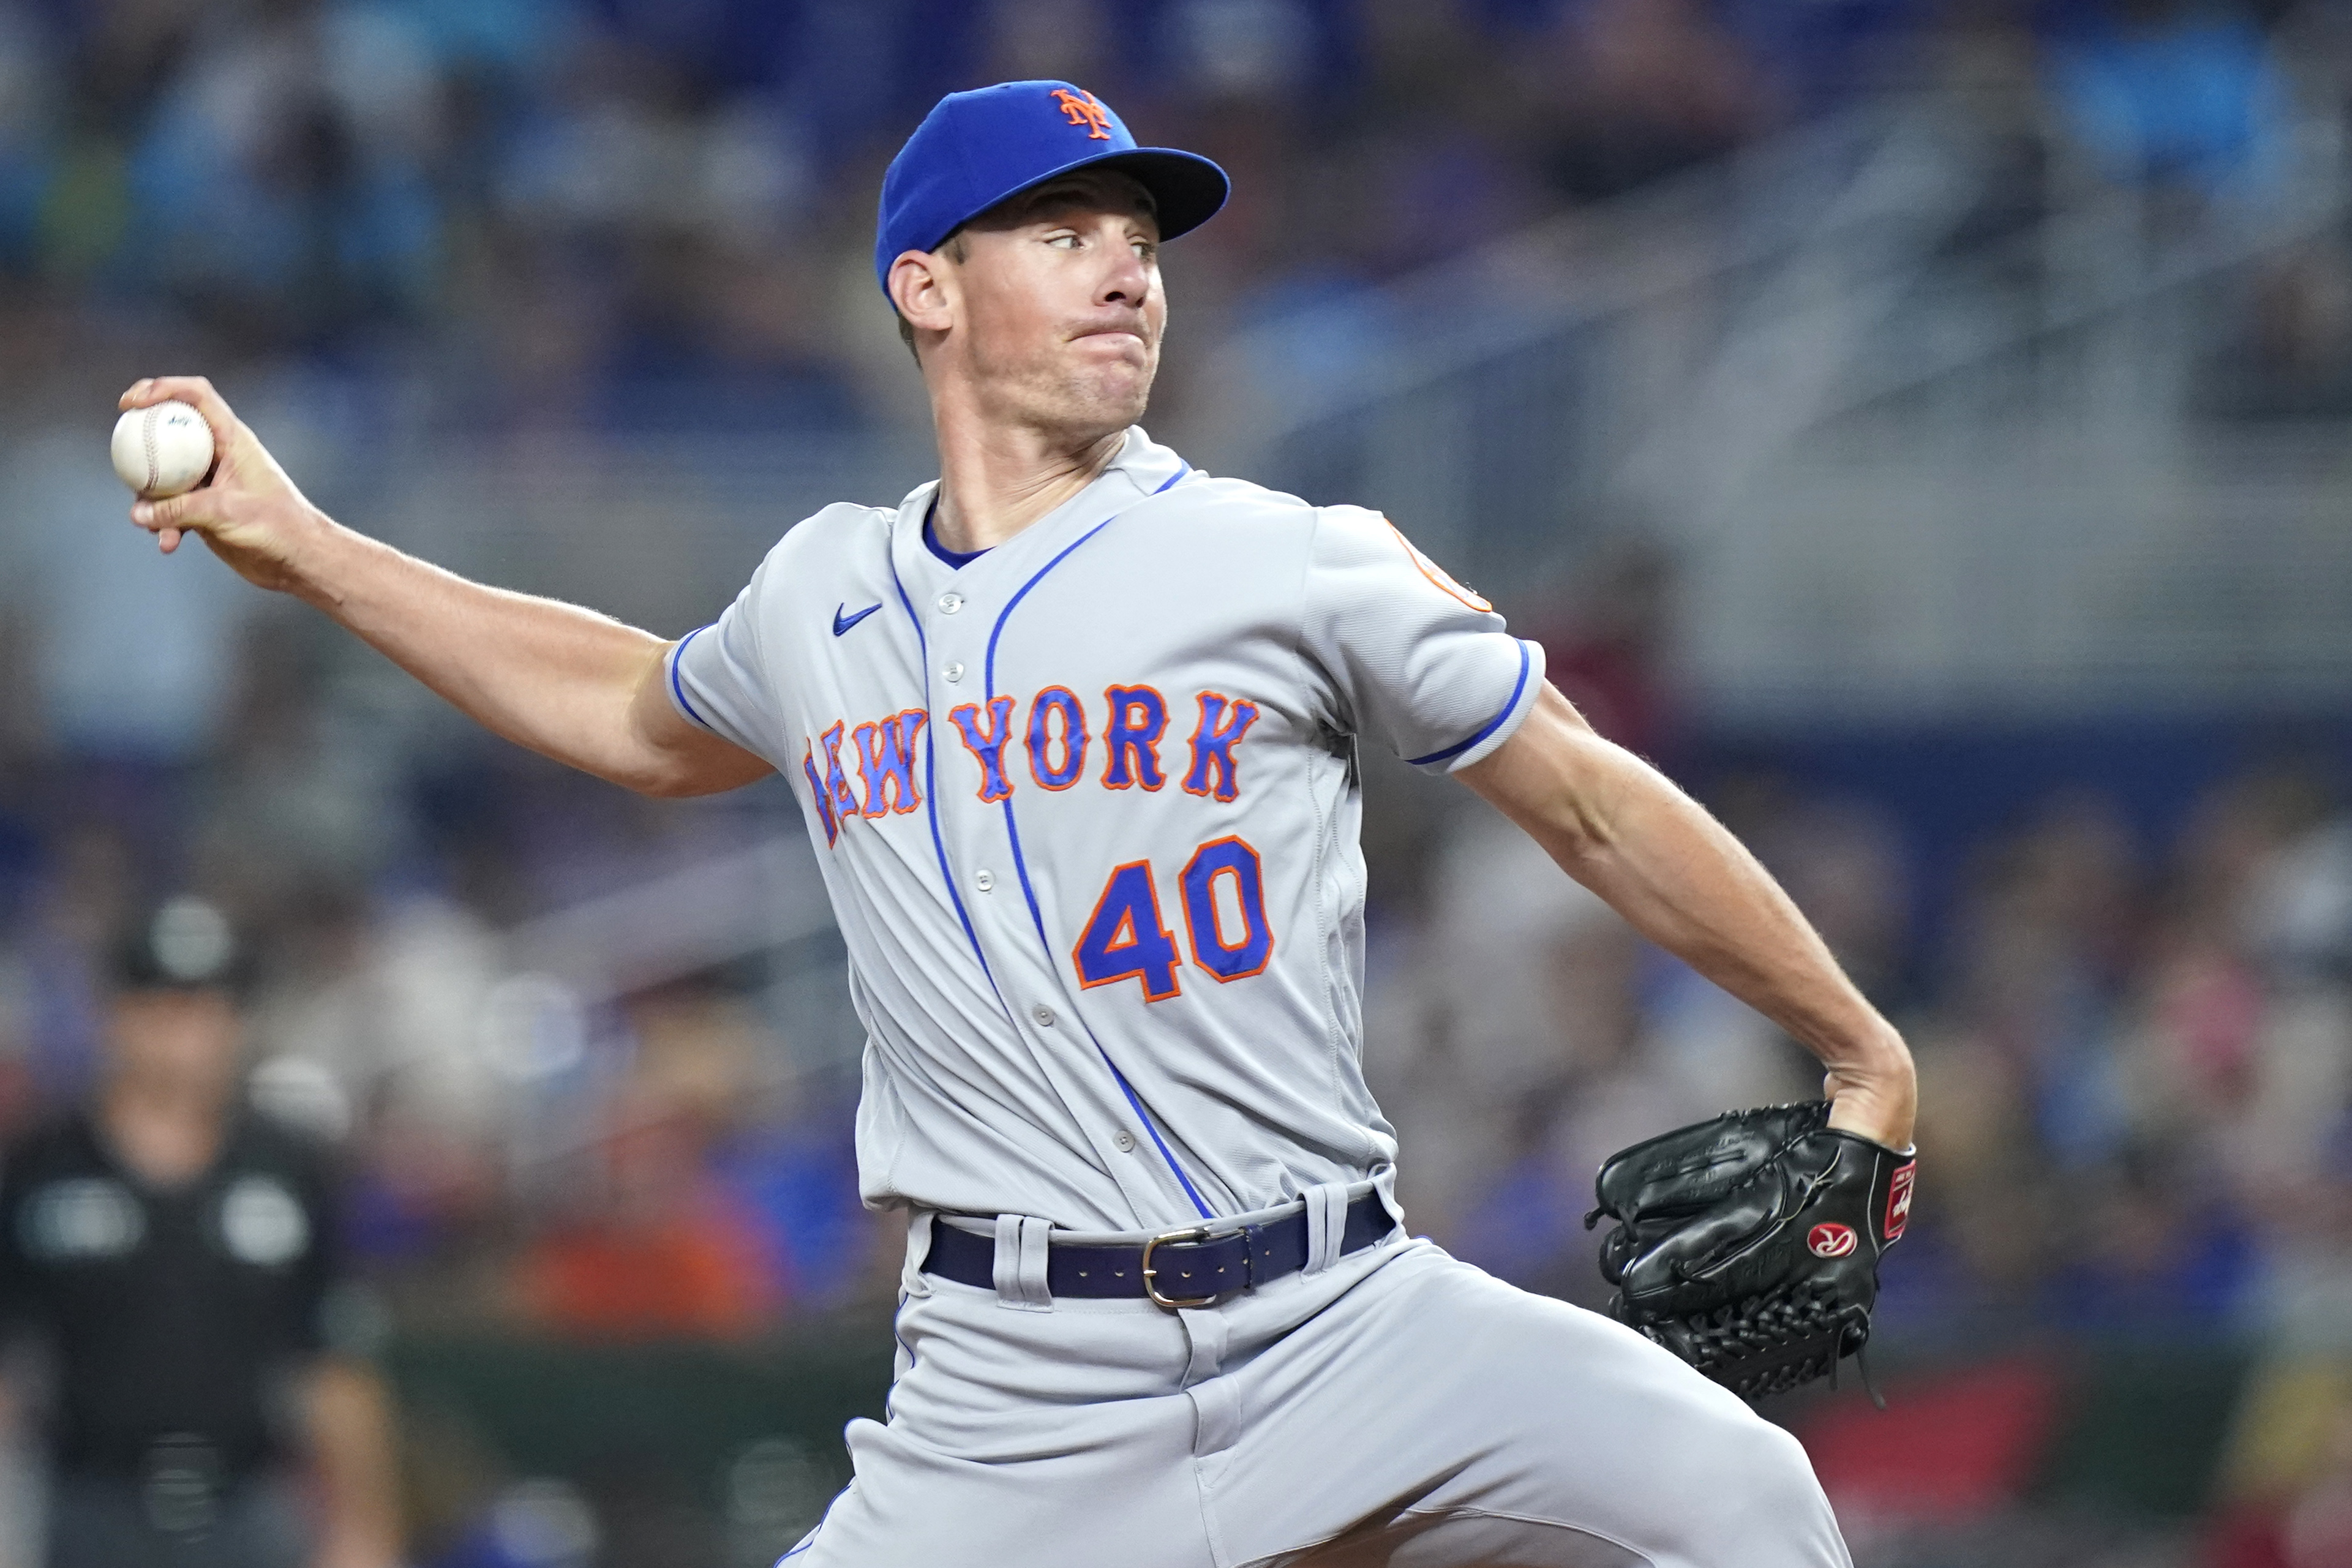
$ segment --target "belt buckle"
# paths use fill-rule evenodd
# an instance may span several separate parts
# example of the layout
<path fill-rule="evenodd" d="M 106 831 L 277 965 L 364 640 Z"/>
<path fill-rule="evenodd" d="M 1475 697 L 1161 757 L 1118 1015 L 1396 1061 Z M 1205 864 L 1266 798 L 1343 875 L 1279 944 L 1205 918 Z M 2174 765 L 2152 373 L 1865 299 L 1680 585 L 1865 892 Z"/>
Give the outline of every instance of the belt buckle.
<path fill-rule="evenodd" d="M 1209 1233 L 1205 1226 L 1162 1232 L 1150 1239 L 1143 1245 L 1140 1270 L 1146 1292 L 1150 1301 L 1163 1308 L 1173 1310 L 1202 1307 L 1213 1304 L 1216 1299 L 1215 1294 L 1194 1299 L 1171 1298 L 1162 1295 L 1156 1286 L 1152 1258 L 1154 1250 L 1162 1244 L 1202 1241 L 1208 1239 Z"/>

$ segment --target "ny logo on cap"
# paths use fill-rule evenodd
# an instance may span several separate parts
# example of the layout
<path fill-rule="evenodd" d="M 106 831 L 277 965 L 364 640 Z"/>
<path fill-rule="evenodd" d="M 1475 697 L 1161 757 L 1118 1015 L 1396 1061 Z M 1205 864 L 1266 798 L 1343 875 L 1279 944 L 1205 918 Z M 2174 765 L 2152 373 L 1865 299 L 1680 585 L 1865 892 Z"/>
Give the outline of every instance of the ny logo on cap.
<path fill-rule="evenodd" d="M 1092 94 L 1082 89 L 1077 94 L 1063 89 L 1055 89 L 1050 95 L 1058 101 L 1071 126 L 1089 126 L 1089 140 L 1110 140 L 1108 111 Z"/>

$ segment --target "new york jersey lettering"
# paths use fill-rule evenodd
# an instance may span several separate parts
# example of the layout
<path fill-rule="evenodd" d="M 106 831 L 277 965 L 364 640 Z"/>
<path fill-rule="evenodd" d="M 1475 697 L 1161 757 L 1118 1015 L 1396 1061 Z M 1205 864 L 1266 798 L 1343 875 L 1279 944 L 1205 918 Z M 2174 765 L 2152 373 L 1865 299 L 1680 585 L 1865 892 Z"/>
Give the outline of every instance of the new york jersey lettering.
<path fill-rule="evenodd" d="M 845 735 L 845 725 L 836 722 L 824 731 L 817 741 L 826 759 L 824 777 L 820 783 L 813 765 L 808 774 L 813 791 L 823 803 L 821 813 L 829 821 L 845 826 L 851 818 L 863 815 L 863 809 L 845 772 L 839 752 Z"/>
<path fill-rule="evenodd" d="M 1259 714 L 1256 704 L 1210 692 L 1199 694 L 1199 720 L 1190 742 L 1191 763 L 1181 787 L 1188 793 L 1211 797 L 1221 802 L 1231 802 L 1238 797 L 1238 774 L 1234 751 Z"/>
<path fill-rule="evenodd" d="M 994 803 L 1009 797 L 1013 789 L 1003 769 L 1003 751 L 1011 737 L 1014 699 L 1010 696 L 996 696 L 988 705 L 990 719 L 986 727 L 980 725 L 978 705 L 967 704 L 954 708 L 950 716 L 964 746 L 980 764 L 982 780 L 977 796 L 982 802 Z"/>
<path fill-rule="evenodd" d="M 889 811 L 912 812 L 922 801 L 915 772 L 915 745 L 929 716 L 920 708 L 909 708 L 880 721 L 859 725 L 854 732 L 860 770 L 866 788 L 865 817 L 877 820 Z"/>
<path fill-rule="evenodd" d="M 804 747 L 803 768 L 810 789 L 812 801 L 820 818 L 829 848 L 837 842 L 839 823 L 833 800 L 814 762 L 814 742 Z"/>
<path fill-rule="evenodd" d="M 1066 789 L 1076 782 L 1083 772 L 1089 738 L 1083 705 L 1074 693 L 1064 687 L 1051 687 L 1040 693 L 1033 702 L 1027 730 L 1027 746 L 1031 775 L 1041 787 L 1053 791 Z M 1061 755 L 1058 763 L 1051 756 L 1057 747 Z M 1051 721 L 1059 715 L 1058 727 Z"/>
<path fill-rule="evenodd" d="M 1113 686 L 1105 689 L 1110 713 L 1105 735 L 1108 758 L 1102 781 L 1108 789 L 1125 789 L 1139 782 L 1147 792 L 1160 789 L 1165 780 L 1156 750 L 1168 721 L 1165 701 L 1159 691 L 1148 685 Z"/>

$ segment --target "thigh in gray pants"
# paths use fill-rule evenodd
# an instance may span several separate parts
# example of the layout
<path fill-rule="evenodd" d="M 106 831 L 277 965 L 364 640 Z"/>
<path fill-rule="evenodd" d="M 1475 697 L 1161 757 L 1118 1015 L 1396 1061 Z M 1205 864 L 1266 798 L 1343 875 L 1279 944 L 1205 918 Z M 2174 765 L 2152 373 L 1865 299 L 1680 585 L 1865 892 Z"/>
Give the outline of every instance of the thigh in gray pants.
<path fill-rule="evenodd" d="M 934 1279 L 917 1280 L 898 1318 L 902 1361 L 886 1424 L 856 1422 L 848 1432 L 856 1477 L 786 1568 L 1846 1568 L 1850 1562 L 1826 1500 L 1796 1441 L 1665 1352 L 1602 1316 L 1511 1288 L 1424 1241 L 1397 1239 L 1207 1309 L 1170 1312 L 1139 1301 L 1026 1301 Z"/>

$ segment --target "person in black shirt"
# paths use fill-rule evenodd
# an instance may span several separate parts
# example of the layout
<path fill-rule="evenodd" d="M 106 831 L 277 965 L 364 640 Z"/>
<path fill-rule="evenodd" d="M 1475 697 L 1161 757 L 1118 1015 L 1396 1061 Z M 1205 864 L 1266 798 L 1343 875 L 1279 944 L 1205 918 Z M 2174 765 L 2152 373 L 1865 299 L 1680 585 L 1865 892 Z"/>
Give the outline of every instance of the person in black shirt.
<path fill-rule="evenodd" d="M 241 1025 L 229 982 L 236 969 L 234 936 L 217 910 L 184 897 L 164 904 L 120 946 L 102 1085 L 88 1103 L 16 1143 L 0 1164 L 0 1335 L 36 1337 L 47 1352 L 48 1568 L 391 1568 L 399 1561 L 387 1397 L 372 1371 L 337 1349 L 332 1330 L 339 1289 L 332 1173 L 323 1152 L 297 1131 L 242 1109 L 237 1092 Z"/>

